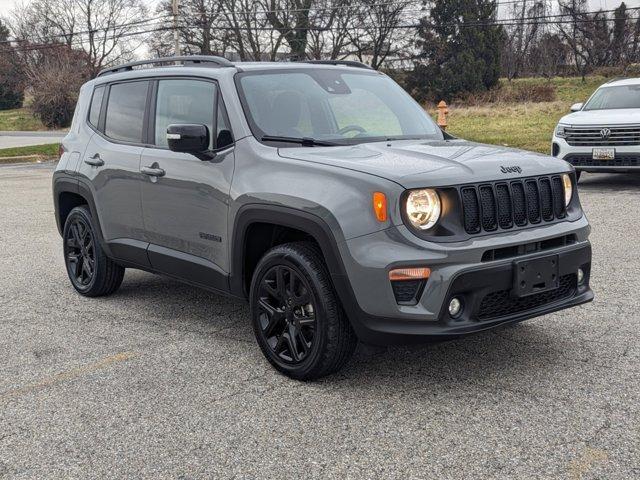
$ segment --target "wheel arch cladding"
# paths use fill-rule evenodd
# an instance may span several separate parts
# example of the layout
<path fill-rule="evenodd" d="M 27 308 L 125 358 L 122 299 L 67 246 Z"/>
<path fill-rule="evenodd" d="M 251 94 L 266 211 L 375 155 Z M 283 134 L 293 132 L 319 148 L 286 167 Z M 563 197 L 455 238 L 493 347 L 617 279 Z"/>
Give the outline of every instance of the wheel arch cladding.
<path fill-rule="evenodd" d="M 67 216 L 74 207 L 81 205 L 86 205 L 89 209 L 95 228 L 95 233 L 104 251 L 111 257 L 111 252 L 104 238 L 101 225 L 90 188 L 81 181 L 67 178 L 59 178 L 54 180 L 54 199 L 56 211 L 56 220 L 58 227 L 59 233 L 62 234 Z"/>
<path fill-rule="evenodd" d="M 260 258 L 266 251 L 274 246 L 292 241 L 309 240 L 317 244 L 321 251 L 330 274 L 332 277 L 344 275 L 344 267 L 341 262 L 337 242 L 341 241 L 324 220 L 313 214 L 288 207 L 259 204 L 250 204 L 242 207 L 238 212 L 235 219 L 231 247 L 232 274 L 230 281 L 231 290 L 236 295 L 246 297 L 252 272 Z M 338 285 L 334 285 L 338 291 Z"/>

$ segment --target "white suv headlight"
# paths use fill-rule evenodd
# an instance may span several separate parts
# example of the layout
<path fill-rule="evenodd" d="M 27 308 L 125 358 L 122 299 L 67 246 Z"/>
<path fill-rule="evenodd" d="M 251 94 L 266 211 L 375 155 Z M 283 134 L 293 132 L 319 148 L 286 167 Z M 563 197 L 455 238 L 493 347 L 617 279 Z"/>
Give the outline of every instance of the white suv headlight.
<path fill-rule="evenodd" d="M 437 222 L 440 216 L 441 210 L 441 201 L 436 191 L 431 189 L 412 190 L 407 197 L 406 206 L 406 213 L 408 218 L 412 225 L 421 230 L 427 230 L 433 227 Z"/>
<path fill-rule="evenodd" d="M 565 138 L 566 136 L 565 129 L 565 125 L 559 125 L 556 127 L 555 134 L 556 136 L 560 138 Z"/>

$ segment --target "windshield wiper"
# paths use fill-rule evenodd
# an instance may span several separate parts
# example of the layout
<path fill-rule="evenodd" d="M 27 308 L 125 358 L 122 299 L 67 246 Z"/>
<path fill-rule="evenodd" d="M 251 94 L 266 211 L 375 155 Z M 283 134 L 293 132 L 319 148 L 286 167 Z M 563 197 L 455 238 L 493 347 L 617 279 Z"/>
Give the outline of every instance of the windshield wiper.
<path fill-rule="evenodd" d="M 269 141 L 291 143 L 295 143 L 299 144 L 303 146 L 336 146 L 341 145 L 334 142 L 330 142 L 322 141 L 307 137 L 302 138 L 279 136 L 266 135 L 261 138 L 262 141 Z"/>

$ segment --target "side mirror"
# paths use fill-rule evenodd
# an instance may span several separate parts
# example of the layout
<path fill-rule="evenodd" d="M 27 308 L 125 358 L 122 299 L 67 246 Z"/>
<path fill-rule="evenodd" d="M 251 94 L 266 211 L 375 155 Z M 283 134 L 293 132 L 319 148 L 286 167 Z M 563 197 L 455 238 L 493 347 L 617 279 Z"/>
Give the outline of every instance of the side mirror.
<path fill-rule="evenodd" d="M 206 125 L 200 124 L 173 124 L 168 126 L 167 131 L 167 137 L 168 146 L 171 151 L 194 154 L 201 154 L 209 151 L 210 139 L 210 134 L 209 129 Z"/>
<path fill-rule="evenodd" d="M 570 108 L 571 112 L 576 112 L 582 110 L 582 109 L 584 105 L 583 103 L 574 103 Z"/>

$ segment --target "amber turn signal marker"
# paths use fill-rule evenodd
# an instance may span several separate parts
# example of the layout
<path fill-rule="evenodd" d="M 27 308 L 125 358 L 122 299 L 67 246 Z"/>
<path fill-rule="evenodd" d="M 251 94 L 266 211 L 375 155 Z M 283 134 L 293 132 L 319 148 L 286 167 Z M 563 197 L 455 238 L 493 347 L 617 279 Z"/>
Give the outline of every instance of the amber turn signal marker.
<path fill-rule="evenodd" d="M 381 192 L 374 192 L 373 197 L 373 207 L 375 216 L 378 221 L 383 222 L 387 221 L 387 199 L 385 194 Z"/>
<path fill-rule="evenodd" d="M 391 270 L 389 273 L 389 279 L 392 281 L 407 280 L 428 279 L 431 272 L 430 268 L 424 267 L 419 267 L 417 268 L 403 268 Z"/>

